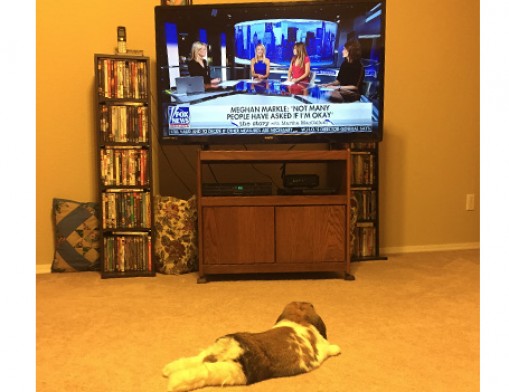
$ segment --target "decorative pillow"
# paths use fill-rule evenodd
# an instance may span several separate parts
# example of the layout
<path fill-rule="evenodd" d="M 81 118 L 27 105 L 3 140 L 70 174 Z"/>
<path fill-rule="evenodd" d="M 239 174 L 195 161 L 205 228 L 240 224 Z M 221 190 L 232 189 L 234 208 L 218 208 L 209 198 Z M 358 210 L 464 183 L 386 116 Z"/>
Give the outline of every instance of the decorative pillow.
<path fill-rule="evenodd" d="M 54 272 L 59 272 L 92 271 L 99 270 L 100 258 L 100 238 L 98 214 L 98 203 L 87 202 L 87 203 L 54 198 L 53 201 L 53 213 L 55 221 L 55 254 L 51 269 Z"/>
<path fill-rule="evenodd" d="M 174 197 L 166 196 L 155 196 L 154 210 L 155 216 L 154 223 L 155 235 L 155 244 L 154 249 L 156 265 L 159 272 L 165 274 L 180 274 L 198 271 L 197 223 L 197 215 L 196 198 L 194 195 L 188 200 L 182 200 Z"/>

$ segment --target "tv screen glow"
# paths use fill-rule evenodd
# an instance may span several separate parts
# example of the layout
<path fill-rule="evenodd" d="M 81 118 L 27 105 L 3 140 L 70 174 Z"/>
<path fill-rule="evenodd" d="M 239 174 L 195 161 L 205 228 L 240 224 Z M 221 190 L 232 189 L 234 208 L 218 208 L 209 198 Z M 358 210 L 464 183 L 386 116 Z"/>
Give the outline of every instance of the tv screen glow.
<path fill-rule="evenodd" d="M 381 141 L 383 136 L 383 108 L 385 25 L 385 1 L 318 1 L 290 3 L 261 3 L 178 6 L 155 6 L 159 138 L 163 144 L 210 144 L 291 143 Z M 342 47 L 350 39 L 356 39 L 360 44 L 364 78 L 359 101 L 339 104 L 331 98 L 332 88 L 323 85 L 335 80 L 343 60 Z M 207 60 L 212 78 L 219 78 L 221 82 L 197 93 L 183 93 L 176 88 L 176 78 L 190 76 L 188 65 L 192 43 L 198 40 L 207 44 Z M 312 78 L 309 83 L 288 84 L 286 78 L 296 42 L 304 42 L 310 61 Z M 266 81 L 252 80 L 250 72 L 250 63 L 258 43 L 265 45 L 266 57 L 270 59 L 270 76 Z"/>

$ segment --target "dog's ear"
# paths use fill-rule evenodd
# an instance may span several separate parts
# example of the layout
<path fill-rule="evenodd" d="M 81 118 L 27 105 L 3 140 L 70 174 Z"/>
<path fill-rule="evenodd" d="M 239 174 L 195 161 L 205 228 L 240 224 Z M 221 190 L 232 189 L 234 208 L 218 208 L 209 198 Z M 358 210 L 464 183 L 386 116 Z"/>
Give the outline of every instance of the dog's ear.
<path fill-rule="evenodd" d="M 281 321 L 285 319 L 286 319 L 285 314 L 284 312 L 280 314 L 275 323 L 276 324 Z"/>
<path fill-rule="evenodd" d="M 325 324 L 321 318 L 316 313 L 316 316 L 312 322 L 310 323 L 315 326 L 321 335 L 326 339 L 327 339 L 326 327 Z"/>
<path fill-rule="evenodd" d="M 305 317 L 306 321 L 313 325 L 324 338 L 327 339 L 326 327 L 324 322 L 321 318 L 316 311 L 314 307 L 311 303 L 304 303 L 302 307 Z"/>

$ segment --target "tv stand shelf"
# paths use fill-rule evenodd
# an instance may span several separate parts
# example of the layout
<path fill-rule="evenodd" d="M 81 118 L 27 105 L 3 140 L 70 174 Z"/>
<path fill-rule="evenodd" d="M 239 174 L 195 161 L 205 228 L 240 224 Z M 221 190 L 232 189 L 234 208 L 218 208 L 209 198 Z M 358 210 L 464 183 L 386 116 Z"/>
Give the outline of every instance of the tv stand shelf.
<path fill-rule="evenodd" d="M 197 176 L 199 252 L 199 282 L 206 282 L 208 275 L 272 273 L 329 272 L 338 274 L 348 280 L 355 279 L 350 273 L 349 235 L 350 187 L 350 150 L 278 151 L 235 151 L 203 150 L 198 152 Z M 206 167 L 216 164 L 238 165 L 247 163 L 259 163 L 280 165 L 286 163 L 324 163 L 328 169 L 327 186 L 336 191 L 332 194 L 304 195 L 277 194 L 256 196 L 202 196 L 203 172 Z"/>

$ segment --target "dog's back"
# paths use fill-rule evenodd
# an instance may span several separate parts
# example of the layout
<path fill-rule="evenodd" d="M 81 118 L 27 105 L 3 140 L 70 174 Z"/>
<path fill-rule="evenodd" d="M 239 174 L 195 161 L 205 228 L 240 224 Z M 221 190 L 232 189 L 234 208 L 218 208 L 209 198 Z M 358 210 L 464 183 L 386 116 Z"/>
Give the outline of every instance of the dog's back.
<path fill-rule="evenodd" d="M 163 374 L 169 377 L 168 391 L 187 391 L 211 385 L 246 385 L 272 378 L 290 376 L 311 371 L 319 366 L 327 357 L 341 353 L 338 345 L 331 345 L 326 339 L 326 330 L 325 325 L 314 309 L 312 304 L 304 302 L 292 302 L 286 306 L 276 323 L 270 330 L 259 333 L 235 333 L 221 337 L 211 346 L 194 357 L 185 358 L 169 363 L 163 370 Z"/>

